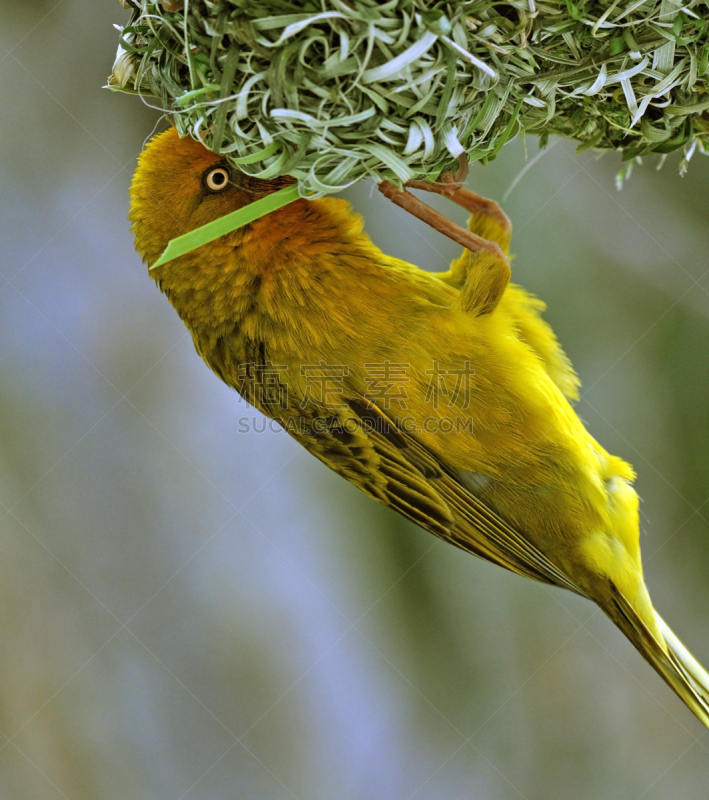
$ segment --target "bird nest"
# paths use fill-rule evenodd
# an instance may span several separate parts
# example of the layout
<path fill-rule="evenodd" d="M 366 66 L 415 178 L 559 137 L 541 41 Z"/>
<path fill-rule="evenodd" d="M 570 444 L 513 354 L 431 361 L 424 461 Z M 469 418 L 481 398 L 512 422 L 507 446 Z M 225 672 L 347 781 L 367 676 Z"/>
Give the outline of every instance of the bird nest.
<path fill-rule="evenodd" d="M 580 149 L 619 150 L 627 161 L 651 153 L 665 154 L 684 146 L 686 160 L 697 147 L 709 150 L 709 0 L 539 0 L 444 2 L 433 0 L 318 0 L 299 2 L 276 0 L 120 0 L 133 11 L 128 25 L 121 30 L 119 53 L 109 83 L 114 90 L 155 97 L 182 133 L 192 135 L 251 175 L 266 179 L 288 174 L 298 179 L 301 192 L 333 193 L 367 176 L 404 183 L 413 179 L 434 179 L 465 153 L 470 161 L 489 162 L 515 134 L 559 135 L 576 141 Z"/>

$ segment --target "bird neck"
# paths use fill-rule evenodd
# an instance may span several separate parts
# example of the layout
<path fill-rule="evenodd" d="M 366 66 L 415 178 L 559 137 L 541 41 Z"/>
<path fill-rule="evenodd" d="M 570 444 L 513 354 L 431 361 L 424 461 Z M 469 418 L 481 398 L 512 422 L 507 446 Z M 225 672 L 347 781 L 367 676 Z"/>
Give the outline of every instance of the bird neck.
<path fill-rule="evenodd" d="M 339 199 L 327 198 L 312 201 L 299 200 L 213 243 L 206 252 L 196 251 L 192 260 L 177 262 L 172 276 L 166 271 L 160 281 L 161 287 L 191 331 L 203 355 L 223 336 L 239 336 L 252 341 L 286 341 L 297 330 L 300 344 L 318 348 L 332 332 L 322 316 L 322 308 L 336 308 L 342 316 L 337 325 L 356 325 L 349 319 L 352 300 L 347 298 L 347 271 L 367 272 L 382 255 L 362 230 L 362 218 L 352 213 L 349 203 Z"/>

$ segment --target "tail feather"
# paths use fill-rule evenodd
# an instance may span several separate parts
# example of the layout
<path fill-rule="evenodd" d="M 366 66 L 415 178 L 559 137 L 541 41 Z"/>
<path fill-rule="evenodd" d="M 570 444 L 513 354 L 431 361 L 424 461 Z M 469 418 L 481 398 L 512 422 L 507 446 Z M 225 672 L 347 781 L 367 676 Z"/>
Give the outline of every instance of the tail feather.
<path fill-rule="evenodd" d="M 639 651 L 705 726 L 709 729 L 709 675 L 684 646 L 660 616 L 655 612 L 656 621 L 664 641 L 660 643 L 642 620 L 627 599 L 614 587 L 612 598 L 602 607 L 605 612 L 625 634 Z"/>
<path fill-rule="evenodd" d="M 709 675 L 699 663 L 686 648 L 656 611 L 655 615 L 668 648 L 670 656 L 677 667 L 684 674 L 706 706 L 709 707 Z"/>

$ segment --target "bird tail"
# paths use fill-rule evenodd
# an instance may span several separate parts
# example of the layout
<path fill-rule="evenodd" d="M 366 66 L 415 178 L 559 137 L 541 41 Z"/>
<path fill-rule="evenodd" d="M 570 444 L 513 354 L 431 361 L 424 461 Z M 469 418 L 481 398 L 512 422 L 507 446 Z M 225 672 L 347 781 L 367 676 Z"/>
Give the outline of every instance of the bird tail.
<path fill-rule="evenodd" d="M 611 599 L 603 605 L 603 610 L 625 634 L 639 651 L 705 726 L 709 729 L 709 675 L 685 647 L 656 611 L 654 612 L 657 626 L 664 641 L 660 642 L 649 629 L 626 598 L 615 587 Z"/>

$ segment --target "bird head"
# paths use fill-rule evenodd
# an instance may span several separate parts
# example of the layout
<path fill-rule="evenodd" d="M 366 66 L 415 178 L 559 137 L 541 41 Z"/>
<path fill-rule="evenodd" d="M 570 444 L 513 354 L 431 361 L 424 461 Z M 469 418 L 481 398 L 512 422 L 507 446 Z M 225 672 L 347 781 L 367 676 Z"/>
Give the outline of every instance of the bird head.
<path fill-rule="evenodd" d="M 130 189 L 131 207 L 129 216 L 136 239 L 136 248 L 147 264 L 154 264 L 171 239 L 211 222 L 293 182 L 293 178 L 285 177 L 269 181 L 251 177 L 241 172 L 228 162 L 224 156 L 212 152 L 199 142 L 190 137 L 180 137 L 176 128 L 172 127 L 153 138 L 140 156 Z M 231 236 L 233 245 L 238 243 L 240 232 L 236 230 Z"/>

